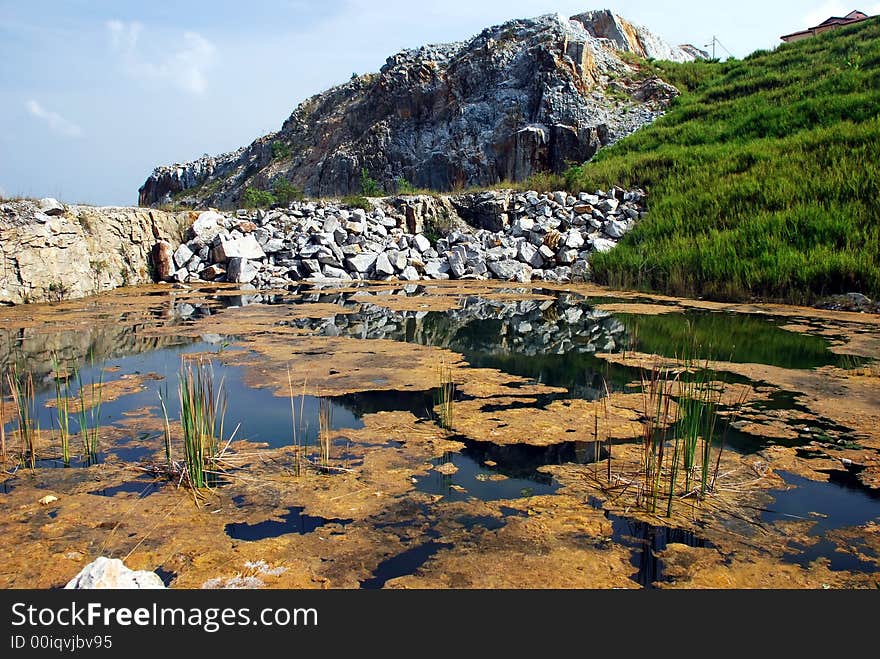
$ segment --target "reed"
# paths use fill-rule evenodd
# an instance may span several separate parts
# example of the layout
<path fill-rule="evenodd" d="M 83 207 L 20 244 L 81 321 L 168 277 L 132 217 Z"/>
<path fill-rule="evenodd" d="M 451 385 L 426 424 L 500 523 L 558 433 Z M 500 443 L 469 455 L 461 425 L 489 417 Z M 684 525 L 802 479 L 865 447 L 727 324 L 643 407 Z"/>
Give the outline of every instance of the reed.
<path fill-rule="evenodd" d="M 0 459 L 5 464 L 7 457 L 6 442 L 5 419 L 5 398 L 2 389 L 2 382 L 0 382 Z"/>
<path fill-rule="evenodd" d="M 658 498 L 660 494 L 663 469 L 664 455 L 668 429 L 671 424 L 671 386 L 675 382 L 668 369 L 653 368 L 647 378 L 643 371 L 641 375 L 641 386 L 644 412 L 643 433 L 642 441 L 643 445 L 643 481 L 646 507 L 651 512 L 656 512 Z"/>
<path fill-rule="evenodd" d="M 299 477 L 302 472 L 302 449 L 297 431 L 297 418 L 294 393 L 291 374 L 289 364 L 287 370 L 287 374 L 292 425 L 292 436 L 294 451 L 294 459 L 293 470 L 294 476 Z M 303 417 L 300 414 L 300 419 Z"/>
<path fill-rule="evenodd" d="M 165 400 L 167 399 L 167 383 L 166 383 L 164 397 L 162 391 L 157 391 L 162 411 L 164 424 L 163 429 L 166 464 L 172 471 L 174 467 L 172 453 L 172 438 L 171 425 Z"/>
<path fill-rule="evenodd" d="M 70 465 L 70 419 L 71 415 L 70 404 L 70 392 L 68 376 L 57 357 L 53 355 L 53 378 L 54 382 L 59 439 L 63 463 L 66 467 Z"/>
<path fill-rule="evenodd" d="M 36 442 L 39 435 L 39 424 L 36 409 L 33 375 L 29 373 L 23 376 L 18 371 L 17 367 L 13 367 L 12 371 L 7 373 L 7 379 L 13 400 L 17 424 L 17 429 L 21 450 L 21 461 L 28 464 L 32 470 L 36 467 Z"/>
<path fill-rule="evenodd" d="M 227 403 L 222 380 L 215 386 L 213 371 L 208 363 L 200 361 L 196 364 L 184 362 L 180 369 L 178 390 L 180 405 L 180 418 L 182 429 L 186 472 L 191 486 L 197 489 L 211 486 L 216 480 L 218 461 L 221 455 L 221 441 Z"/>
<path fill-rule="evenodd" d="M 452 428 L 453 416 L 453 404 L 455 393 L 455 384 L 452 375 L 452 369 L 442 361 L 438 368 L 439 382 L 439 386 L 436 394 L 440 427 L 445 430 L 449 430 Z"/>
<path fill-rule="evenodd" d="M 100 368 L 97 383 L 93 380 L 87 385 L 83 382 L 81 371 L 76 368 L 75 373 L 79 395 L 78 419 L 80 440 L 82 444 L 83 453 L 89 463 L 97 462 L 100 445 L 100 434 L 101 424 L 100 415 L 102 403 L 104 370 Z"/>
<path fill-rule="evenodd" d="M 319 465 L 322 470 L 327 470 L 330 464 L 331 436 L 330 432 L 332 423 L 332 405 L 330 399 L 320 396 L 319 401 L 318 434 L 319 450 Z"/>

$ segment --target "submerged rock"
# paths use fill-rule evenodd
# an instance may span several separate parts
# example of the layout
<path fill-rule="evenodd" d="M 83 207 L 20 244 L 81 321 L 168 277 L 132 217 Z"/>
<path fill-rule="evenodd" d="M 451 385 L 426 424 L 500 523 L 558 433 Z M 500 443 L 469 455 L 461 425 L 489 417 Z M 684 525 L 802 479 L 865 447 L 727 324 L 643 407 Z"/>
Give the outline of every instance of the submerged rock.
<path fill-rule="evenodd" d="M 157 574 L 147 571 L 134 571 L 126 567 L 121 560 L 101 556 L 87 565 L 72 579 L 66 584 L 65 589 L 164 589 L 165 585 Z"/>

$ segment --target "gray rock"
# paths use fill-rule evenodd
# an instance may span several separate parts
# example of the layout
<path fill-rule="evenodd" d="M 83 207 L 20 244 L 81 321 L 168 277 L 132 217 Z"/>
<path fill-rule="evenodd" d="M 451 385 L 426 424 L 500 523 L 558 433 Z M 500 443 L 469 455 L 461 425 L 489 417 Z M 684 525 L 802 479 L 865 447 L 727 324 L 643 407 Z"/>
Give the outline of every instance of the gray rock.
<path fill-rule="evenodd" d="M 205 239 L 210 239 L 217 235 L 221 230 L 223 222 L 225 218 L 220 214 L 215 211 L 209 211 L 201 212 L 191 227 L 194 236 Z"/>
<path fill-rule="evenodd" d="M 326 278 L 333 279 L 350 280 L 353 278 L 346 271 L 341 269 L 330 266 L 325 266 L 323 273 Z"/>
<path fill-rule="evenodd" d="M 518 260 L 528 264 L 535 268 L 540 268 L 543 264 L 543 259 L 539 253 L 538 248 L 529 242 L 522 242 L 519 246 L 517 256 Z"/>
<path fill-rule="evenodd" d="M 594 250 L 600 253 L 605 253 L 609 251 L 615 247 L 616 243 L 612 240 L 597 237 L 592 239 L 592 245 Z"/>
<path fill-rule="evenodd" d="M 375 262 L 375 271 L 378 276 L 389 276 L 395 274 L 395 270 L 390 261 L 386 253 L 382 252 L 378 256 Z"/>
<path fill-rule="evenodd" d="M 367 273 L 372 267 L 378 258 L 378 254 L 371 252 L 364 252 L 348 258 L 347 257 L 346 262 L 347 269 L 363 274 Z"/>
<path fill-rule="evenodd" d="M 617 220 L 610 220 L 605 223 L 604 228 L 605 233 L 610 237 L 615 239 L 619 239 L 627 232 L 627 228 L 626 224 Z"/>
<path fill-rule="evenodd" d="M 511 260 L 502 260 L 504 261 L 489 262 L 487 265 L 489 270 L 498 278 L 504 280 L 514 280 L 523 270 L 523 264 L 517 261 Z"/>
<path fill-rule="evenodd" d="M 194 253 L 187 244 L 181 244 L 175 251 L 173 256 L 174 262 L 178 267 L 182 267 L 193 257 Z"/>
<path fill-rule="evenodd" d="M 301 264 L 305 271 L 305 274 L 312 275 L 321 274 L 322 272 L 321 267 L 319 263 L 316 259 L 302 259 Z"/>
<path fill-rule="evenodd" d="M 605 213 L 613 212 L 617 210 L 619 203 L 617 199 L 613 198 L 604 199 L 597 204 L 597 208 Z"/>
<path fill-rule="evenodd" d="M 274 238 L 265 242 L 263 246 L 263 251 L 267 254 L 273 254 L 283 250 L 284 248 L 284 242 L 282 239 Z"/>
<path fill-rule="evenodd" d="M 555 257 L 555 253 L 549 246 L 545 245 L 540 245 L 538 252 L 539 254 L 545 262 L 552 261 Z"/>
<path fill-rule="evenodd" d="M 426 262 L 425 267 L 425 274 L 433 279 L 449 278 L 448 274 L 451 270 L 450 263 L 445 259 L 431 259 Z"/>
<path fill-rule="evenodd" d="M 231 282 L 244 283 L 248 283 L 252 281 L 257 277 L 258 271 L 257 267 L 248 259 L 239 257 L 233 257 L 228 260 L 227 267 L 227 280 Z"/>
<path fill-rule="evenodd" d="M 430 241 L 422 234 L 417 234 L 412 238 L 413 246 L 421 253 L 423 253 L 430 249 L 431 245 Z"/>
<path fill-rule="evenodd" d="M 213 259 L 217 262 L 223 262 L 233 258 L 242 258 L 258 260 L 266 257 L 266 255 L 262 248 L 252 234 L 248 234 L 242 237 L 226 241 L 221 240 L 219 245 L 213 248 Z"/>
<path fill-rule="evenodd" d="M 74 577 L 66 584 L 65 589 L 165 589 L 164 583 L 156 573 L 147 571 L 134 571 L 126 567 L 120 559 L 114 559 L 101 556 L 87 565 Z"/>
<path fill-rule="evenodd" d="M 564 242 L 565 246 L 571 249 L 578 249 L 584 245 L 584 240 L 581 232 L 575 229 L 572 229 L 565 233 Z"/>
<path fill-rule="evenodd" d="M 400 279 L 408 281 L 416 281 L 420 279 L 418 271 L 412 266 L 406 266 L 400 275 Z"/>
<path fill-rule="evenodd" d="M 589 265 L 587 261 L 583 259 L 577 259 L 572 265 L 572 270 L 571 274 L 572 280 L 581 281 L 588 281 L 591 277 L 591 273 Z"/>
<path fill-rule="evenodd" d="M 59 216 L 65 214 L 65 206 L 53 198 L 46 197 L 39 200 L 38 203 L 39 210 L 43 213 L 49 216 Z"/>

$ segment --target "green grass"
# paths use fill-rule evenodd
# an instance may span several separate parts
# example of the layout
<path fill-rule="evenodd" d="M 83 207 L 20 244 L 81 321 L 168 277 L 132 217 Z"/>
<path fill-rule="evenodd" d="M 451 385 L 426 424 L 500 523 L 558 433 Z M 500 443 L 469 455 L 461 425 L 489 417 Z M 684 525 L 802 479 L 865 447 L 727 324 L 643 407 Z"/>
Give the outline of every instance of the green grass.
<path fill-rule="evenodd" d="M 36 443 L 40 433 L 36 405 L 34 381 L 32 373 L 21 374 L 15 366 L 6 375 L 14 406 L 15 418 L 21 451 L 20 462 L 27 465 L 33 470 L 36 466 Z"/>
<path fill-rule="evenodd" d="M 446 363 L 441 363 L 438 367 L 438 372 L 439 384 L 436 395 L 438 411 L 438 423 L 441 428 L 445 430 L 452 430 L 455 389 L 455 384 L 452 373 L 452 369 Z"/>
<path fill-rule="evenodd" d="M 64 466 L 70 466 L 70 422 L 71 418 L 70 399 L 71 401 L 68 374 L 55 354 L 53 356 L 53 379 L 55 387 L 55 397 L 59 439 Z"/>
<path fill-rule="evenodd" d="M 179 384 L 180 420 L 182 429 L 186 472 L 190 485 L 196 489 L 208 487 L 216 482 L 219 468 L 218 463 L 223 451 L 221 444 L 226 407 L 226 399 L 222 381 L 215 386 L 213 374 L 210 364 L 202 362 L 196 364 L 184 362 L 179 373 Z"/>
<path fill-rule="evenodd" d="M 332 420 L 332 403 L 327 397 L 319 397 L 318 401 L 319 405 L 318 428 L 319 460 L 319 466 L 322 471 L 328 470 L 330 466 L 330 457 L 332 442 L 331 436 Z"/>
<path fill-rule="evenodd" d="M 93 381 L 87 385 L 83 382 L 80 371 L 76 368 L 74 374 L 76 379 L 79 396 L 79 403 L 77 413 L 80 440 L 82 445 L 83 454 L 89 463 L 97 463 L 99 455 L 101 422 L 100 416 L 103 399 L 103 385 L 104 371 L 101 367 L 98 382 Z"/>
<path fill-rule="evenodd" d="M 644 187 L 649 193 L 649 215 L 610 252 L 593 257 L 595 280 L 612 286 L 733 300 L 758 298 L 807 303 L 828 294 L 857 290 L 875 298 L 880 290 L 880 20 L 874 20 L 752 55 L 741 61 L 645 64 L 685 91 L 663 118 L 600 153 L 591 163 L 570 168 L 565 175 L 566 188 L 589 190 L 615 185 Z"/>
<path fill-rule="evenodd" d="M 366 197 L 359 195 L 345 196 L 341 200 L 342 205 L 349 208 L 359 208 L 367 212 L 372 211 L 373 207 L 372 205 Z"/>

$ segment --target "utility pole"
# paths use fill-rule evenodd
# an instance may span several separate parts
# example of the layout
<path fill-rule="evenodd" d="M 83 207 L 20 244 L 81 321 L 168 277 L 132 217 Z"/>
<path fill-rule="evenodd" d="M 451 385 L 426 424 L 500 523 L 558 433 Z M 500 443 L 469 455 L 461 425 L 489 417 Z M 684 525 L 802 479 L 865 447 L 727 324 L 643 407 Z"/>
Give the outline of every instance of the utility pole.
<path fill-rule="evenodd" d="M 706 44 L 703 46 L 708 48 L 711 44 L 712 52 L 712 60 L 716 60 L 716 45 L 720 46 L 728 55 L 732 57 L 732 55 L 723 44 L 719 41 L 714 34 L 710 44 Z"/>

